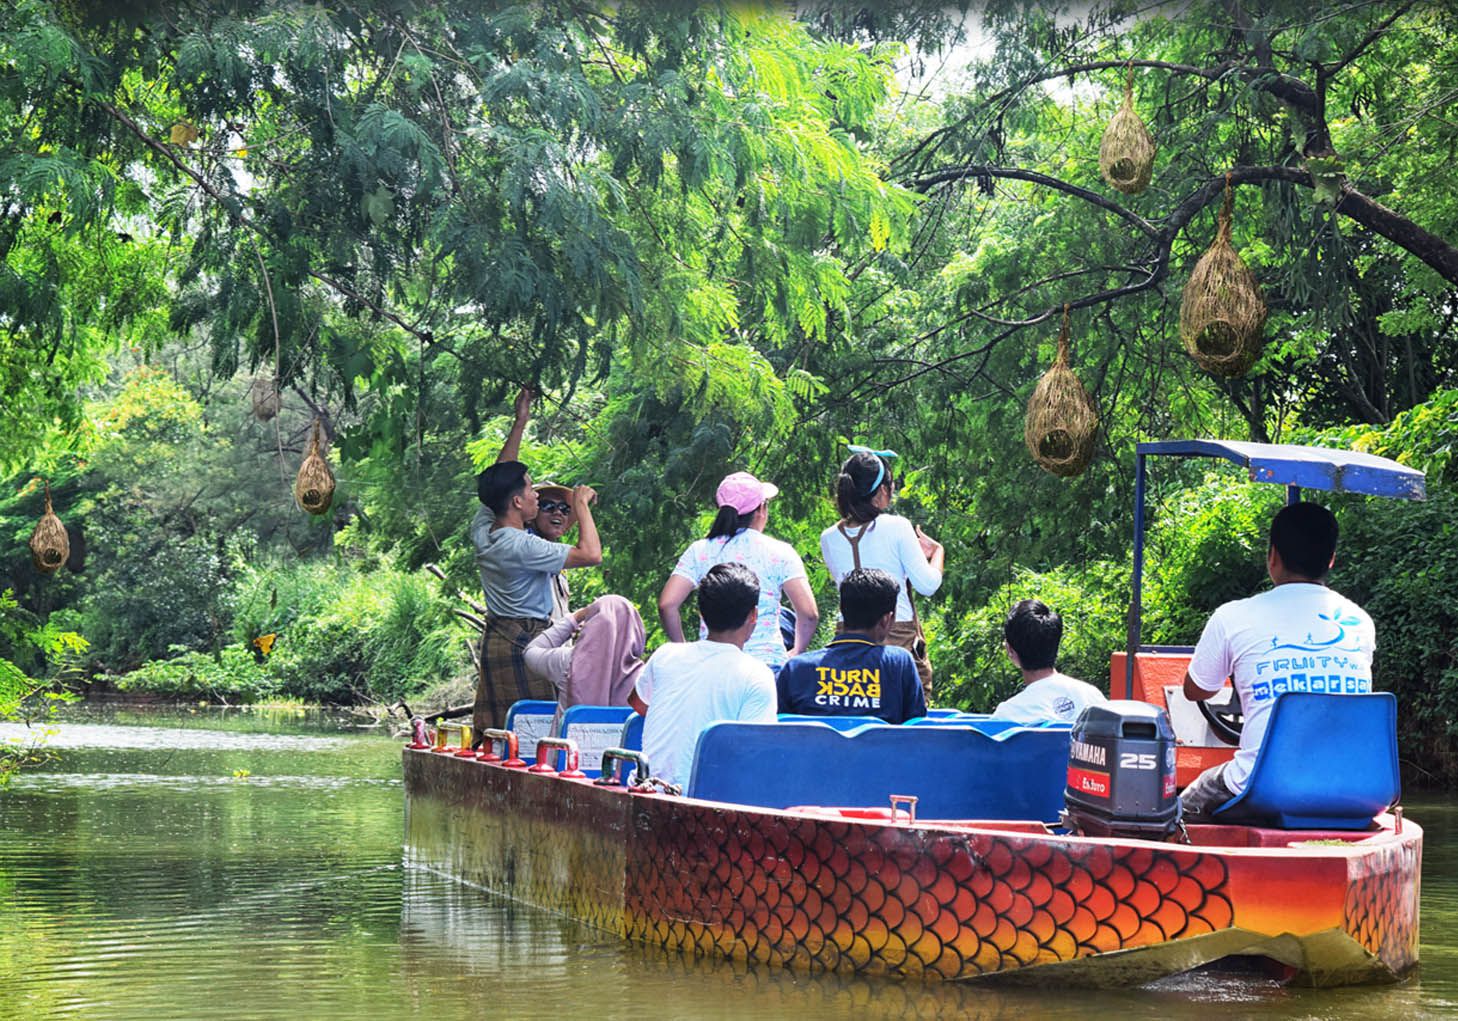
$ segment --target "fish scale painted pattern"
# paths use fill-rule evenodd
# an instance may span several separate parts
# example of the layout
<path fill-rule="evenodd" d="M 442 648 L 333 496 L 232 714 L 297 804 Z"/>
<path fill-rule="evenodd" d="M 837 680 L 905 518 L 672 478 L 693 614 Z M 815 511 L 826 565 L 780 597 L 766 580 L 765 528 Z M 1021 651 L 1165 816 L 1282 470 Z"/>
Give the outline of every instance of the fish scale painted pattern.
<path fill-rule="evenodd" d="M 1419 917 L 1420 847 L 1400 845 L 1381 850 L 1370 859 L 1353 863 L 1353 868 L 1362 872 L 1348 885 L 1344 909 L 1344 930 L 1371 953 L 1399 969 L 1415 963 L 1418 959 Z"/>
<path fill-rule="evenodd" d="M 1232 920 L 1225 864 L 1217 856 L 1196 852 L 1029 839 L 1014 834 L 929 832 L 914 828 L 708 809 L 659 801 L 642 807 L 653 823 L 636 827 L 643 840 L 629 858 L 624 913 L 629 936 L 677 950 L 733 957 L 810 970 L 961 978 L 1149 945 L 1228 928 Z"/>

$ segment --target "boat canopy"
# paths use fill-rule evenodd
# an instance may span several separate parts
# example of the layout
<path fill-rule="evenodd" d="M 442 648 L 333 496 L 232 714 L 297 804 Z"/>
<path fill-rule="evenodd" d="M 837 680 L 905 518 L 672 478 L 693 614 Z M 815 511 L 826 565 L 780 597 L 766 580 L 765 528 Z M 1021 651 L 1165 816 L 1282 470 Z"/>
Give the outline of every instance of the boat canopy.
<path fill-rule="evenodd" d="M 1270 444 L 1230 440 L 1194 439 L 1143 442 L 1136 446 L 1133 566 L 1132 588 L 1126 647 L 1126 682 L 1132 684 L 1135 656 L 1141 650 L 1142 578 L 1144 568 L 1146 461 L 1149 456 L 1222 458 L 1246 469 L 1252 481 L 1285 485 L 1288 503 L 1299 501 L 1301 489 L 1350 493 L 1410 500 L 1425 500 L 1425 473 L 1383 457 L 1362 452 L 1291 444 Z M 1174 647 L 1156 647 L 1173 652 Z"/>
<path fill-rule="evenodd" d="M 1387 458 L 1361 452 L 1299 445 L 1269 444 L 1239 441 L 1199 439 L 1149 442 L 1138 444 L 1138 455 L 1162 455 L 1180 457 L 1221 457 L 1246 469 L 1251 480 L 1326 491 L 1355 493 L 1401 499 L 1425 500 L 1425 478 L 1423 472 Z"/>

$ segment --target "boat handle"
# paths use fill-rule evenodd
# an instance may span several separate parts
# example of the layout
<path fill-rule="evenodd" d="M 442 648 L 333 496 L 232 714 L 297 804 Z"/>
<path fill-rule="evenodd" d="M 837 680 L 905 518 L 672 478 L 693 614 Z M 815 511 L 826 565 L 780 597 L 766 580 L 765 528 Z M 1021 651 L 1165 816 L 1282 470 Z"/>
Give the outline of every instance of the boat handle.
<path fill-rule="evenodd" d="M 898 809 L 904 809 L 908 817 L 908 821 L 914 823 L 916 819 L 916 810 L 919 798 L 913 795 L 907 795 L 891 794 L 889 798 L 892 814 L 892 822 L 897 821 Z"/>
<path fill-rule="evenodd" d="M 528 768 L 528 772 L 553 775 L 568 779 L 586 779 L 585 775 L 579 768 L 579 752 L 575 739 L 543 737 L 538 740 L 536 748 L 536 764 Z M 550 764 L 547 752 L 553 748 L 566 752 L 566 769 L 559 772 Z"/>
<path fill-rule="evenodd" d="M 631 785 L 640 785 L 646 782 L 650 774 L 648 759 L 643 753 L 623 748 L 609 748 L 604 751 L 601 760 L 601 777 L 594 782 L 601 786 L 619 786 L 616 768 L 617 763 L 631 763 L 635 765 Z"/>
<path fill-rule="evenodd" d="M 518 737 L 514 731 L 502 729 L 483 729 L 480 735 L 482 742 L 482 750 L 478 757 L 479 761 L 495 763 L 508 768 L 524 768 L 526 764 L 519 758 Z M 503 743 L 506 755 L 504 759 L 495 753 L 495 744 L 498 740 Z"/>

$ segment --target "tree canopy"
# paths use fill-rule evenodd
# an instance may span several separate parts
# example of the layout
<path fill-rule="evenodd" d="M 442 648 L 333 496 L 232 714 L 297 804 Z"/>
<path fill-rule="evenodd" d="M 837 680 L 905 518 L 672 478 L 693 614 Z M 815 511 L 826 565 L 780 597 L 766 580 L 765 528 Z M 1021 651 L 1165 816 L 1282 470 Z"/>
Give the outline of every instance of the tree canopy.
<path fill-rule="evenodd" d="M 0 14 L 0 468 L 15 474 L 0 506 L 7 537 L 22 543 L 45 475 L 103 545 L 92 580 L 44 581 L 17 567 L 8 583 L 39 621 L 53 608 L 96 641 L 116 669 L 165 653 L 178 620 L 192 650 L 246 637 L 286 616 L 229 603 L 230 584 L 261 592 L 257 563 L 320 555 L 407 571 L 439 561 L 457 586 L 474 586 L 466 539 L 473 471 L 496 457 L 508 400 L 524 384 L 543 394 L 524 452 L 536 475 L 598 487 L 609 561 L 580 591 L 622 590 L 648 607 L 672 557 L 703 526 L 716 479 L 746 466 L 782 485 L 770 529 L 809 555 L 832 512 L 825 496 L 847 439 L 902 450 L 900 509 L 948 544 L 948 580 L 930 612 L 938 664 L 971 694 L 986 691 L 987 627 L 1007 598 L 1033 582 L 1088 595 L 1089 635 L 1117 631 L 1135 441 L 1172 436 L 1405 438 L 1403 456 L 1439 458 L 1458 365 L 1457 13 L 1440 2 L 1354 0 L 1319 10 L 1279 0 L 1077 6 L 1028 0 L 871 8 L 829 0 L 803 5 L 356 3 L 216 0 L 114 4 L 17 0 Z M 1181 289 L 1211 239 L 1229 187 L 1235 248 L 1254 272 L 1268 310 L 1261 356 L 1238 378 L 1211 377 L 1187 357 L 1177 336 Z M 1101 422 L 1092 466 L 1069 481 L 1038 471 L 1022 445 L 1024 405 L 1050 363 L 1064 307 L 1069 310 L 1071 359 Z M 1098 146 L 1126 86 L 1157 147 L 1151 185 L 1137 196 L 1114 192 L 1099 176 Z M 296 516 L 286 482 L 314 418 L 322 419 L 342 478 L 333 516 L 309 525 Z M 1247 517 L 1195 519 L 1207 480 L 1186 471 L 1157 494 L 1155 515 L 1247 536 Z M 194 598 L 188 608 L 112 631 L 99 623 L 137 609 L 125 590 Z M 1244 545 L 1188 545 L 1166 585 L 1206 586 L 1196 554 L 1228 567 Z M 247 385 L 281 388 L 284 412 L 266 425 L 244 420 Z M 175 544 L 192 552 L 150 575 L 121 554 Z M 1205 604 L 1188 590 L 1166 606 L 1170 629 L 1186 628 Z M 157 482 L 139 493 L 128 470 Z"/>

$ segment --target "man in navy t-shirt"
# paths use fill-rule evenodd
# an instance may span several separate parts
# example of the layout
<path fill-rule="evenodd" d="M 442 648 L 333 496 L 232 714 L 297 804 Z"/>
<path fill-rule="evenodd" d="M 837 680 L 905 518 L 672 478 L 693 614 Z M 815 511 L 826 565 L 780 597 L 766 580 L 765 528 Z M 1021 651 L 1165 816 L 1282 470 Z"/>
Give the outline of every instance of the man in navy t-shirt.
<path fill-rule="evenodd" d="M 913 656 L 905 649 L 883 644 L 894 621 L 899 584 L 889 573 L 875 569 L 858 569 L 847 574 L 840 587 L 840 605 L 844 629 L 827 647 L 794 657 L 782 666 L 777 679 L 779 713 L 827 716 L 875 716 L 895 725 L 926 713 L 925 699 Z"/>

